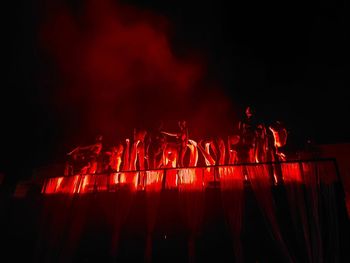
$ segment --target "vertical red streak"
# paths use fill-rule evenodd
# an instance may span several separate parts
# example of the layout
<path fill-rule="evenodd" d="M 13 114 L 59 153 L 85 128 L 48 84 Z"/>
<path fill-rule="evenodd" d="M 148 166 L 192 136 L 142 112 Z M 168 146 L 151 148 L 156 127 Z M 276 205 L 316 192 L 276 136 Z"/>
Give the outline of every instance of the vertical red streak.
<path fill-rule="evenodd" d="M 176 188 L 178 184 L 177 171 L 176 169 L 172 169 L 170 170 L 166 170 L 166 177 L 165 188 L 168 189 Z"/>
<path fill-rule="evenodd" d="M 96 178 L 95 176 L 91 174 L 87 174 L 82 176 L 82 182 L 79 189 L 79 193 L 88 193 L 94 191 L 95 179 Z"/>
<path fill-rule="evenodd" d="M 197 166 L 198 160 L 198 152 L 197 143 L 194 141 L 193 140 L 189 140 L 188 148 L 190 149 L 190 156 L 189 167 L 193 167 Z"/>
<path fill-rule="evenodd" d="M 138 154 L 137 155 L 138 144 L 141 142 L 138 140 L 135 142 L 134 142 L 131 153 L 130 162 L 130 166 L 128 170 L 133 171 L 137 170 L 136 169 L 136 165 Z"/>
<path fill-rule="evenodd" d="M 238 188 L 239 189 L 243 188 L 243 173 L 242 166 L 225 166 L 223 167 L 219 167 L 220 182 L 222 190 L 234 189 Z"/>
<path fill-rule="evenodd" d="M 163 170 L 155 170 L 153 171 L 147 171 L 146 174 L 146 191 L 157 191 L 159 192 L 161 190 L 163 177 Z"/>
<path fill-rule="evenodd" d="M 303 182 L 301 174 L 301 168 L 299 164 L 300 163 L 283 163 L 281 165 L 283 177 L 283 181 L 286 183 L 301 183 Z"/>
<path fill-rule="evenodd" d="M 225 162 L 226 158 L 226 149 L 224 141 L 220 138 L 219 141 L 219 150 L 220 154 L 219 161 L 219 165 L 223 165 L 227 162 Z"/>
<path fill-rule="evenodd" d="M 205 150 L 201 145 L 201 143 L 199 143 L 198 146 L 199 149 L 203 155 L 205 159 L 205 162 L 207 166 L 214 165 L 215 165 L 215 161 L 213 157 L 210 154 L 208 146 L 207 145 Z"/>
<path fill-rule="evenodd" d="M 130 140 L 128 139 L 126 139 L 126 145 L 124 154 L 124 158 L 123 171 L 128 171 L 130 167 L 129 168 L 130 164 L 129 157 L 130 144 Z"/>

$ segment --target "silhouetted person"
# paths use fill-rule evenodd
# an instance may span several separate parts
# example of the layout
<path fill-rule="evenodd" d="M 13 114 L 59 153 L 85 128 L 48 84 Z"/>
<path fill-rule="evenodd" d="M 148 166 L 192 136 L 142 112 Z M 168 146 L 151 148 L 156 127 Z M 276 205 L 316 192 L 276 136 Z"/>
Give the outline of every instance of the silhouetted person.
<path fill-rule="evenodd" d="M 228 160 L 228 164 L 236 164 L 238 161 L 238 151 L 239 147 L 240 137 L 239 135 L 232 135 L 228 136 L 228 153 L 229 155 Z"/>
<path fill-rule="evenodd" d="M 277 121 L 269 125 L 267 133 L 267 161 L 275 162 L 273 166 L 273 171 L 269 172 L 273 173 L 274 183 L 278 184 L 282 183 L 282 174 L 281 167 L 279 163 L 281 161 L 285 161 L 286 157 L 284 153 L 279 149 L 286 145 L 287 137 L 287 130 L 281 122 Z"/>
<path fill-rule="evenodd" d="M 150 142 L 148 146 L 147 154 L 149 167 L 151 169 L 155 169 L 159 168 L 162 164 L 163 156 L 163 152 L 167 144 L 166 135 L 162 133 L 162 131 L 163 125 L 161 124 L 157 131 L 151 134 L 150 138 Z"/>
<path fill-rule="evenodd" d="M 255 159 L 254 157 L 255 162 L 259 163 L 268 161 L 267 160 L 267 133 L 266 128 L 264 124 L 258 124 L 256 128 L 256 133 L 254 155 Z"/>
<path fill-rule="evenodd" d="M 100 160 L 100 158 L 102 150 L 102 143 L 103 137 L 102 135 L 98 135 L 94 144 L 86 146 L 80 146 L 76 148 L 67 155 L 73 155 L 73 159 L 75 159 L 78 154 L 83 154 L 83 159 L 87 160 L 88 164 L 87 165 L 83 167 L 83 170 L 87 172 L 92 174 L 96 173 L 97 169 L 98 163 Z"/>
<path fill-rule="evenodd" d="M 243 163 L 254 162 L 254 152 L 256 140 L 256 121 L 253 110 L 250 106 L 248 106 L 245 111 L 244 115 L 239 123 L 238 127 L 239 137 L 240 137 L 238 149 L 238 162 Z"/>
<path fill-rule="evenodd" d="M 285 161 L 286 159 L 286 157 L 282 150 L 280 149 L 286 145 L 287 137 L 287 131 L 283 124 L 279 121 L 276 121 L 276 122 L 269 126 L 269 130 L 272 132 L 274 139 L 275 153 L 276 151 L 277 159 L 280 161 Z"/>
<path fill-rule="evenodd" d="M 119 172 L 121 167 L 122 159 L 124 150 L 124 146 L 121 144 L 116 145 L 118 146 L 113 146 L 111 149 L 111 151 L 105 153 L 109 156 L 108 166 L 111 171 L 115 172 Z"/>
<path fill-rule="evenodd" d="M 183 120 L 178 122 L 178 125 L 180 129 L 178 133 L 171 133 L 162 131 L 163 134 L 170 136 L 176 137 L 178 141 L 179 149 L 179 155 L 178 166 L 180 167 L 184 167 L 184 159 L 187 148 L 189 136 L 187 125 L 186 121 Z"/>

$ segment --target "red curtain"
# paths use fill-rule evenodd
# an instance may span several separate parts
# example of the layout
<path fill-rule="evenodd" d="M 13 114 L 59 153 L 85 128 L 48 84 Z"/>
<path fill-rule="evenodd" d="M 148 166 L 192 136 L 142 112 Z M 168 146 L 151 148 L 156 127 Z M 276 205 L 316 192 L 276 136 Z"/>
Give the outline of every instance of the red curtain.
<path fill-rule="evenodd" d="M 177 188 L 178 182 L 178 174 L 176 169 L 166 169 L 165 171 L 164 169 L 165 175 L 165 188 L 168 189 L 172 189 Z"/>
<path fill-rule="evenodd" d="M 312 251 L 312 259 L 316 262 L 323 262 L 323 254 L 321 230 L 319 214 L 319 178 L 317 175 L 317 164 L 310 162 L 302 163 L 303 176 L 305 185 L 306 195 L 306 199 L 308 207 L 308 215 L 311 222 L 310 227 L 310 231 Z"/>
<path fill-rule="evenodd" d="M 154 170 L 152 171 L 147 171 L 146 174 L 145 188 L 146 192 L 146 205 L 147 227 L 147 234 L 146 241 L 145 258 L 146 262 L 151 262 L 152 258 L 152 237 L 154 229 L 159 208 L 160 198 L 160 194 L 162 187 L 162 183 L 164 170 Z"/>
<path fill-rule="evenodd" d="M 37 253 L 37 261 L 72 261 L 76 250 L 81 244 L 85 232 L 89 232 L 94 224 L 105 225 L 110 239 L 110 256 L 117 259 L 121 231 L 126 222 L 131 208 L 138 209 L 133 201 L 136 193 L 145 194 L 146 234 L 145 260 L 149 262 L 152 258 L 152 238 L 158 218 L 161 191 L 163 186 L 167 189 L 178 189 L 170 201 L 179 206 L 180 216 L 188 232 L 188 253 L 189 261 L 194 262 L 196 258 L 196 239 L 203 227 L 205 189 L 211 186 L 216 171 L 219 179 L 223 212 L 232 237 L 234 254 L 237 262 L 244 262 L 241 238 L 242 232 L 244 196 L 244 176 L 247 175 L 258 205 L 267 222 L 275 241 L 286 262 L 321 262 L 339 262 L 340 255 L 339 232 L 335 186 L 338 181 L 336 167 L 334 161 L 320 161 L 318 162 L 304 162 L 282 163 L 280 165 L 284 186 L 274 186 L 270 177 L 269 165 L 261 164 L 226 166 L 203 168 L 191 168 L 145 171 L 144 192 L 138 192 L 135 183 L 138 177 L 138 172 L 129 172 L 106 175 L 80 175 L 47 179 L 42 189 L 43 199 L 40 227 L 38 234 L 38 247 L 43 251 Z M 271 190 L 275 188 L 285 189 L 286 201 L 281 201 L 286 208 L 283 212 L 290 213 L 293 230 L 287 234 L 281 231 L 282 221 L 277 221 L 276 208 L 277 200 Z M 291 247 L 291 239 L 296 240 L 297 248 Z"/>
<path fill-rule="evenodd" d="M 80 193 L 90 193 L 94 191 L 95 183 L 95 179 L 96 179 L 95 175 L 91 174 L 85 174 L 87 175 L 82 175 L 78 190 L 77 192 Z"/>
<path fill-rule="evenodd" d="M 270 225 L 273 236 L 277 243 L 280 248 L 281 252 L 284 257 L 286 262 L 294 262 L 291 256 L 283 239 L 278 222 L 276 215 L 276 210 L 271 188 L 272 187 L 270 178 L 269 177 L 269 169 L 268 165 L 262 164 L 257 165 L 247 165 L 246 167 L 250 184 L 255 195 L 259 206 Z"/>
<path fill-rule="evenodd" d="M 46 196 L 44 200 L 42 205 L 41 214 L 39 218 L 40 222 L 39 224 L 37 246 L 37 250 L 35 254 L 35 262 L 49 262 L 55 259 L 54 255 L 56 255 L 59 253 L 62 246 L 62 242 L 65 238 L 66 228 L 70 221 L 70 216 L 67 212 L 71 208 L 73 200 L 71 195 L 50 195 Z M 51 182 L 54 180 L 50 180 Z"/>
<path fill-rule="evenodd" d="M 243 197 L 243 177 L 244 179 L 243 173 L 242 166 L 230 166 L 226 167 L 218 167 L 219 171 L 220 185 L 223 208 L 226 220 L 231 231 L 232 236 L 233 240 L 233 245 L 235 256 L 237 262 L 243 262 L 241 235 L 242 222 L 243 206 L 244 202 Z"/>
<path fill-rule="evenodd" d="M 109 187 L 109 178 L 110 178 L 109 174 L 98 174 L 100 175 L 96 175 L 95 184 L 95 188 L 98 192 L 107 191 Z"/>
<path fill-rule="evenodd" d="M 295 230 L 294 232 L 300 245 L 299 251 L 305 249 L 305 257 L 300 259 L 300 261 L 307 262 L 339 262 L 339 241 L 338 216 L 335 188 L 336 182 L 338 181 L 336 167 L 334 161 L 323 160 L 318 162 L 307 162 L 285 163 L 281 164 L 282 172 L 290 211 Z"/>
<path fill-rule="evenodd" d="M 301 163 L 285 163 L 281 165 L 281 167 L 285 186 L 289 209 L 292 219 L 294 230 L 295 236 L 299 246 L 299 250 L 304 251 L 304 257 L 300 258 L 300 261 L 307 262 L 314 262 L 314 259 L 312 255 L 312 242 L 310 234 L 309 221 L 305 202 L 303 184 L 303 174 L 302 167 Z"/>
<path fill-rule="evenodd" d="M 336 194 L 336 188 L 338 180 L 337 175 L 337 170 L 336 165 L 334 161 L 324 161 L 317 166 L 317 173 L 319 177 L 320 187 L 319 185 L 321 203 L 320 210 L 321 229 L 323 234 L 322 239 L 324 240 L 323 245 L 324 251 L 323 257 L 325 262 L 340 262 L 340 236 L 338 224 L 339 221 L 338 214 Z"/>
<path fill-rule="evenodd" d="M 66 194 L 73 194 L 77 192 L 79 188 L 81 178 L 80 174 L 75 176 L 65 177 L 59 177 L 51 178 L 47 179 L 45 184 L 44 184 L 42 189 L 42 193 L 49 194 L 59 193 Z"/>
<path fill-rule="evenodd" d="M 206 170 L 206 168 L 194 168 L 192 169 L 181 169 L 179 176 L 181 179 L 178 188 L 180 213 L 188 232 L 188 252 L 189 262 L 195 262 L 195 253 L 196 249 L 195 242 L 199 232 L 201 230 L 203 217 L 204 193 L 203 181 L 204 175 L 204 169 Z"/>
<path fill-rule="evenodd" d="M 123 225 L 125 223 L 130 211 L 135 193 L 135 192 L 130 189 L 126 188 L 122 188 L 117 190 L 113 195 L 112 205 L 110 209 L 112 209 L 112 234 L 110 248 L 110 253 L 112 258 L 116 258 L 118 254 L 119 243 L 120 239 L 120 232 Z"/>

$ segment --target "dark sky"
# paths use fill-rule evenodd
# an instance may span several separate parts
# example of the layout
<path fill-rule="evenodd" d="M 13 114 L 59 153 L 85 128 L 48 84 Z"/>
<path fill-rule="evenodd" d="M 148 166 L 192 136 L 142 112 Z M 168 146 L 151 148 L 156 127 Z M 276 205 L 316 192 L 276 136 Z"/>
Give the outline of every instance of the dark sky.
<path fill-rule="evenodd" d="M 129 36 L 128 29 L 124 36 L 132 45 L 145 39 L 158 43 L 165 54 L 170 49 L 171 55 L 159 58 L 159 64 L 167 67 L 154 71 L 163 79 L 155 84 L 143 75 L 142 70 L 151 68 L 148 64 L 153 58 L 141 55 L 140 75 L 151 86 L 191 79 L 191 74 L 200 68 L 200 77 L 192 77 L 197 80 L 197 87 L 183 93 L 194 106 L 200 108 L 206 105 L 231 110 L 227 114 L 235 119 L 246 105 L 253 105 L 261 119 L 266 121 L 283 120 L 289 131 L 290 144 L 301 145 L 310 138 L 317 143 L 335 143 L 350 142 L 349 113 L 349 97 L 345 80 L 349 72 L 348 62 L 346 58 L 348 30 L 345 26 L 345 16 L 344 1 L 216 1 L 164 0 L 134 1 L 119 1 L 119 16 L 124 28 L 131 28 L 136 35 L 145 34 L 144 38 Z M 97 25 L 92 22 L 97 17 L 104 17 L 103 8 L 91 14 L 85 3 L 90 1 L 35 0 L 31 1 L 9 1 L 2 9 L 2 42 L 6 44 L 2 51 L 5 56 L 1 99 L 2 143 L 0 170 L 16 179 L 29 177 L 33 169 L 60 160 L 71 145 L 85 142 L 102 129 L 93 130 L 90 123 L 85 133 L 84 126 L 91 118 L 86 116 L 86 108 L 92 109 L 86 105 L 90 100 L 75 104 L 76 95 L 68 95 L 70 102 L 66 102 L 62 94 L 86 91 L 83 73 L 75 74 L 73 63 L 83 64 L 75 54 L 87 46 L 80 40 L 89 41 L 91 32 L 95 32 L 90 41 L 100 41 L 96 36 L 103 31 L 103 23 Z M 141 94 L 137 98 L 151 98 L 153 104 L 158 100 L 147 93 L 160 94 L 157 88 L 145 89 L 145 93 L 137 93 L 138 87 L 132 92 L 120 93 L 119 100 L 130 99 L 133 94 Z M 176 99 L 171 92 L 179 87 L 174 84 L 164 96 L 169 100 Z M 145 21 L 152 30 L 129 27 L 135 24 L 140 25 Z M 56 20 L 57 14 L 70 14 L 70 19 Z M 212 104 L 206 103 L 214 94 L 219 94 Z M 175 76 L 165 73 L 172 69 L 180 74 Z M 141 117 L 133 116 L 130 120 L 141 121 Z M 177 104 L 164 102 L 159 107 Z M 192 107 L 185 106 L 181 116 Z M 116 83 L 108 79 L 106 86 Z M 81 38 L 75 37 L 78 27 Z M 85 87 L 72 89 L 69 85 Z M 123 126 L 123 117 L 117 125 Z M 219 106 L 228 102 L 228 107 Z M 165 36 L 167 45 L 161 38 Z M 150 115 L 154 110 L 146 110 Z M 135 87 L 141 84 L 132 82 Z M 142 105 L 150 105 L 141 101 Z"/>

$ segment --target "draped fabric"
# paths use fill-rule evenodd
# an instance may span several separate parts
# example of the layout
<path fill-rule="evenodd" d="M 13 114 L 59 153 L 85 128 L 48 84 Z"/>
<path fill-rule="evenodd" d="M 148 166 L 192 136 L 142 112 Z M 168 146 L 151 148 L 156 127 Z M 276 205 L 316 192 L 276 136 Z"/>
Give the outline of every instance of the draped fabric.
<path fill-rule="evenodd" d="M 45 253 L 38 253 L 35 262 L 71 261 L 74 257 L 74 254 L 82 240 L 82 235 L 89 221 L 89 213 L 90 211 L 88 203 L 92 205 L 91 202 L 93 196 L 87 196 L 89 200 L 85 200 L 73 195 L 55 195 L 46 199 L 43 208 L 41 218 L 41 226 L 38 236 L 38 246 Z"/>
<path fill-rule="evenodd" d="M 175 169 L 168 169 L 170 170 L 165 170 L 165 187 L 166 189 L 170 189 L 177 188 L 178 182 L 178 177 L 177 170 Z"/>
<path fill-rule="evenodd" d="M 319 184 L 319 178 L 317 175 L 317 166 L 313 163 L 302 163 L 303 176 L 305 185 L 306 195 L 306 200 L 308 208 L 308 216 L 311 221 L 312 219 L 312 224 L 310 224 L 311 243 L 312 245 L 311 250 L 312 254 L 312 258 L 314 262 L 323 262 L 323 248 L 321 232 L 321 228 L 319 214 L 319 189 L 320 191 Z"/>
<path fill-rule="evenodd" d="M 182 169 L 178 172 L 181 179 L 179 185 L 179 201 L 180 213 L 187 229 L 188 233 L 188 252 L 189 262 L 195 262 L 195 244 L 196 238 L 198 234 L 201 229 L 203 216 L 204 195 L 203 191 L 204 189 L 203 185 L 204 169 Z M 207 174 L 211 171 L 206 171 Z"/>
<path fill-rule="evenodd" d="M 109 188 L 113 193 L 111 206 L 113 210 L 112 215 L 111 233 L 112 233 L 109 252 L 112 258 L 117 258 L 121 231 L 122 227 L 127 219 L 134 199 L 136 187 L 135 183 L 138 177 L 138 173 L 134 172 L 125 173 L 121 172 L 122 173 L 114 173 L 110 175 Z"/>
<path fill-rule="evenodd" d="M 41 214 L 39 218 L 38 238 L 36 246 L 37 250 L 34 258 L 36 262 L 48 262 L 54 259 L 59 252 L 62 245 L 62 239 L 64 239 L 64 231 L 67 225 L 71 219 L 69 213 L 59 213 L 56 211 L 65 211 L 69 210 L 72 205 L 72 200 L 70 196 L 65 196 L 51 195 L 46 197 L 42 204 Z M 50 183 L 46 186 L 52 189 L 50 185 L 52 183 L 52 179 Z M 54 206 L 51 206 L 53 202 L 58 203 Z"/>
<path fill-rule="evenodd" d="M 340 262 L 339 254 L 340 254 L 339 242 L 338 213 L 336 204 L 337 204 L 335 189 L 337 180 L 337 173 L 334 172 L 336 169 L 334 161 L 321 162 L 317 167 L 318 169 L 317 175 L 318 174 L 320 182 L 320 197 L 322 205 L 320 209 L 321 217 L 322 221 L 321 222 L 324 227 L 322 227 L 323 233 L 322 240 L 324 240 L 323 244 L 324 248 L 324 252 L 323 257 L 325 262 Z"/>
<path fill-rule="evenodd" d="M 229 226 L 233 240 L 233 245 L 236 262 L 243 262 L 241 238 L 243 200 L 243 171 L 242 166 L 229 166 L 227 167 L 219 167 L 219 172 L 221 193 L 223 208 L 226 220 Z"/>
<path fill-rule="evenodd" d="M 46 183 L 45 188 L 43 188 L 43 190 L 46 194 L 61 193 L 65 193 L 72 194 L 78 191 L 81 178 L 79 175 L 75 175 L 77 176 L 67 177 L 63 177 L 49 178 Z"/>
<path fill-rule="evenodd" d="M 133 192 L 128 189 L 122 189 L 115 192 L 114 197 L 112 201 L 112 207 L 114 208 L 112 212 L 112 226 L 111 224 L 112 233 L 110 247 L 110 254 L 112 258 L 117 258 L 120 238 L 121 229 L 126 220 L 130 210 L 133 200 L 134 196 Z"/>
<path fill-rule="evenodd" d="M 209 168 L 204 168 L 202 169 L 203 179 L 203 186 L 207 186 L 211 183 L 215 181 L 216 181 L 216 176 L 214 167 L 207 167 Z"/>
<path fill-rule="evenodd" d="M 96 191 L 100 192 L 107 191 L 109 186 L 109 175 L 105 174 L 101 174 L 96 176 L 95 183 Z"/>
<path fill-rule="evenodd" d="M 146 262 L 151 262 L 152 258 L 152 236 L 154 229 L 158 212 L 160 199 L 160 193 L 162 186 L 162 182 L 164 170 L 155 170 L 153 171 L 146 171 L 146 202 L 147 224 L 147 234 L 146 241 L 145 258 Z"/>
<path fill-rule="evenodd" d="M 297 236 L 298 240 L 303 246 L 298 247 L 300 251 L 304 247 L 306 251 L 306 255 L 303 259 L 299 254 L 300 260 L 307 262 L 339 262 L 339 245 L 338 214 L 336 201 L 335 186 L 338 179 L 334 161 L 325 161 L 316 163 L 312 162 L 288 163 L 281 164 L 290 210 L 292 216 L 296 234 L 302 234 Z"/>
<path fill-rule="evenodd" d="M 95 182 L 96 176 L 93 174 L 85 174 L 87 175 L 82 175 L 80 178 L 81 182 L 78 188 L 74 193 L 76 192 L 81 193 L 90 193 L 94 191 L 95 189 Z"/>
<path fill-rule="evenodd" d="M 246 205 L 253 197 L 265 221 L 264 227 L 270 232 L 276 250 L 271 254 L 268 250 L 266 258 L 279 255 L 283 262 L 340 262 L 340 228 L 339 224 L 336 187 L 339 182 L 334 161 L 298 162 L 283 162 L 279 164 L 283 185 L 274 185 L 271 179 L 271 164 L 257 164 L 237 165 L 197 168 L 181 168 L 144 171 L 120 172 L 108 174 L 77 175 L 69 177 L 48 178 L 41 189 L 42 202 L 36 247 L 36 262 L 68 262 L 85 259 L 118 261 L 120 257 L 126 257 L 133 248 L 125 244 L 125 229 L 130 228 L 136 231 L 144 231 L 141 236 L 143 249 L 145 261 L 152 262 L 154 253 L 162 251 L 156 247 L 168 241 L 154 241 L 155 232 L 162 228 L 157 225 L 166 224 L 167 232 L 174 222 L 186 229 L 188 262 L 197 262 L 199 258 L 199 236 L 206 232 L 202 231 L 210 220 L 206 218 L 210 212 L 217 213 L 224 218 L 231 237 L 232 244 L 231 248 L 237 262 L 245 262 L 246 243 L 242 242 L 245 233 L 242 228 L 249 228 L 252 223 L 242 216 L 244 211 L 257 208 Z M 205 201 L 216 195 L 220 203 L 214 204 L 217 208 L 214 212 Z M 165 213 L 171 215 L 171 221 L 163 222 Z M 176 230 L 161 234 L 176 235 Z M 262 231 L 256 231 L 255 235 L 262 235 Z M 135 226 L 134 221 L 145 226 Z M 140 182 L 140 172 L 144 180 Z M 252 256 L 255 261 L 260 258 Z M 246 192 L 247 186 L 251 191 Z M 167 198 L 161 201 L 162 196 Z"/>
<path fill-rule="evenodd" d="M 268 165 L 262 164 L 258 165 L 248 165 L 246 168 L 248 175 L 249 181 L 257 200 L 259 206 L 266 218 L 268 222 L 273 236 L 279 247 L 280 251 L 282 253 L 285 262 L 292 262 L 294 261 L 288 250 L 282 235 L 276 215 L 276 209 L 275 204 L 271 190 L 272 185 L 269 176 L 269 169 Z"/>
<path fill-rule="evenodd" d="M 286 163 L 281 165 L 283 177 L 284 180 L 288 203 L 292 221 L 293 223 L 293 228 L 298 246 L 298 250 L 302 252 L 298 254 L 301 254 L 297 257 L 297 261 L 308 262 L 316 262 L 312 255 L 312 242 L 310 234 L 309 219 L 308 220 L 307 208 L 305 203 L 303 182 L 302 173 L 302 167 L 300 163 Z"/>

